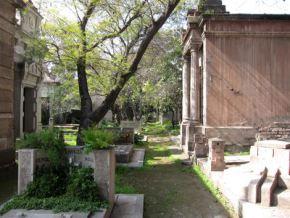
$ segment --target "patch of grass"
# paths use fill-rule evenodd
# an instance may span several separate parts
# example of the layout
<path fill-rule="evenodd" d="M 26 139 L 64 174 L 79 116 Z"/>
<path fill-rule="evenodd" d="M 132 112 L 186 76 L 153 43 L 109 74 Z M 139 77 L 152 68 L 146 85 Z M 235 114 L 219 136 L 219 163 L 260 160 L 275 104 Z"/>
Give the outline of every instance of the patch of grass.
<path fill-rule="evenodd" d="M 178 135 L 179 133 L 179 127 L 178 125 L 174 127 L 172 125 L 170 121 L 166 121 L 162 124 L 159 122 L 151 123 L 147 123 L 143 128 L 143 133 L 147 135 L 162 136 L 174 135 Z"/>
<path fill-rule="evenodd" d="M 130 172 L 130 169 L 127 167 L 117 167 L 116 174 L 116 178 L 115 182 L 116 184 L 115 189 L 116 187 L 116 193 L 121 194 L 136 194 L 137 192 L 135 188 L 131 185 L 126 183 L 122 180 L 123 176 L 124 176 Z"/>
<path fill-rule="evenodd" d="M 35 210 L 40 209 L 53 210 L 54 213 L 75 211 L 82 212 L 96 212 L 103 208 L 107 208 L 108 206 L 107 202 L 95 201 L 88 201 L 82 200 L 75 198 L 70 197 L 72 196 L 64 196 L 44 198 L 41 199 L 33 197 L 28 197 L 24 195 L 19 195 L 21 196 L 17 196 L 10 201 L 6 203 L 0 211 L 0 215 L 2 215 L 13 209 L 18 208 L 30 210 L 34 209 Z"/>
<path fill-rule="evenodd" d="M 230 215 L 234 216 L 235 214 L 233 207 L 231 206 L 229 202 L 223 195 L 219 189 L 215 187 L 215 186 L 207 177 L 201 170 L 199 166 L 198 167 L 197 165 L 192 168 L 189 168 L 185 170 L 188 171 L 192 171 L 198 178 L 201 182 L 204 187 L 210 192 L 217 201 L 223 205 L 226 210 L 230 213 Z"/>

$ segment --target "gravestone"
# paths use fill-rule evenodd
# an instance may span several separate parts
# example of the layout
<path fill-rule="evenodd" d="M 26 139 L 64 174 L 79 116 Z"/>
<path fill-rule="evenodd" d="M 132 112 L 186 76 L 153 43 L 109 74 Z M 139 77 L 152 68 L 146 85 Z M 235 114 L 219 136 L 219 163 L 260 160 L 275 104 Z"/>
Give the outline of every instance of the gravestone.
<path fill-rule="evenodd" d="M 225 169 L 224 152 L 224 143 L 225 143 L 222 139 L 216 138 L 212 138 L 208 140 L 209 146 L 209 155 L 208 160 L 209 170 L 212 171 L 222 171 Z"/>
<path fill-rule="evenodd" d="M 141 121 L 121 121 L 120 126 L 123 128 L 132 128 L 136 131 L 140 130 L 141 128 Z"/>
<path fill-rule="evenodd" d="M 129 163 L 133 154 L 133 145 L 131 144 L 127 144 L 129 145 L 116 145 L 115 150 L 116 157 L 116 161 L 119 163 Z"/>

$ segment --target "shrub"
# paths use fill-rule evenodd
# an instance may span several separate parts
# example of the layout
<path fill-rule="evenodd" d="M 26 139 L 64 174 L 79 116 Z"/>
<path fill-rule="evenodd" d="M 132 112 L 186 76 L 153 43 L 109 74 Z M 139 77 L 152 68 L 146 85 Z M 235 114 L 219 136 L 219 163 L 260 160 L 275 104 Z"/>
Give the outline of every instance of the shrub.
<path fill-rule="evenodd" d="M 99 149 L 109 149 L 114 140 L 114 136 L 111 132 L 101 129 L 94 128 L 90 128 L 82 131 L 82 136 L 85 146 L 85 151 L 87 152 L 91 152 L 92 150 Z"/>
<path fill-rule="evenodd" d="M 66 188 L 68 180 L 68 168 L 64 166 L 60 166 L 56 167 L 42 167 L 37 169 L 35 174 L 35 178 L 33 182 L 29 183 L 26 193 L 27 196 L 32 197 L 41 198 L 54 197 L 62 195 L 66 192 Z"/>
<path fill-rule="evenodd" d="M 75 169 L 70 177 L 69 182 L 67 189 L 67 195 L 74 197 L 81 200 L 92 201 L 98 201 L 99 199 L 99 190 L 97 184 L 94 180 L 93 175 L 93 169 L 91 168 L 81 168 L 79 169 Z"/>
<path fill-rule="evenodd" d="M 19 149 L 29 148 L 32 149 L 40 149 L 46 153 L 49 159 L 54 166 L 60 165 L 63 160 L 65 160 L 65 145 L 63 141 L 63 139 L 59 131 L 55 129 L 46 129 L 39 132 L 25 134 L 24 138 L 20 140 L 16 143 L 16 148 Z"/>

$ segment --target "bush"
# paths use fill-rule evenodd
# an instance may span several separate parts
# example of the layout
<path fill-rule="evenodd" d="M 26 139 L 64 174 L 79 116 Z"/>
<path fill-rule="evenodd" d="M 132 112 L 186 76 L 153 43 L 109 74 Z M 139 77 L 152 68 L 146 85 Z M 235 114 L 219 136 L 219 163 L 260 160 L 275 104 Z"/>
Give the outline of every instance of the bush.
<path fill-rule="evenodd" d="M 34 174 L 35 178 L 34 181 L 29 184 L 27 188 L 26 195 L 30 197 L 42 198 L 53 197 L 59 196 L 64 194 L 66 191 L 67 184 L 69 175 L 68 174 L 68 168 L 63 166 L 59 167 L 42 167 L 37 169 L 35 175 Z"/>
<path fill-rule="evenodd" d="M 102 129 L 92 128 L 88 128 L 90 129 L 83 130 L 82 135 L 83 140 L 85 145 L 85 151 L 87 152 L 91 152 L 92 150 L 99 149 L 109 149 L 111 144 L 114 142 L 114 137 L 113 133 L 110 132 Z"/>
<path fill-rule="evenodd" d="M 62 137 L 59 131 L 55 129 L 46 129 L 39 132 L 25 134 L 24 138 L 18 141 L 17 140 L 16 147 L 18 149 L 40 149 L 46 153 L 52 165 L 57 166 L 61 164 L 65 159 L 65 145 Z"/>
<path fill-rule="evenodd" d="M 67 189 L 67 195 L 71 196 L 72 197 L 76 197 L 77 199 L 91 201 L 98 201 L 99 199 L 99 190 L 97 185 L 93 177 L 93 169 L 91 168 L 82 168 L 80 169 L 75 169 L 72 174 L 69 180 L 69 183 Z"/>

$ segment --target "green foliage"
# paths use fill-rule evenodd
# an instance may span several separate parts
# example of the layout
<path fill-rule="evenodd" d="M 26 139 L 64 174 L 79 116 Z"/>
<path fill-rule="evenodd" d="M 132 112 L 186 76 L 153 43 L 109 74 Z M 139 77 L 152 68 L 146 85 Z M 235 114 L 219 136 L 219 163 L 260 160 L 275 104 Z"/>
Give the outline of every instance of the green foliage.
<path fill-rule="evenodd" d="M 143 143 L 144 135 L 143 135 L 139 133 L 135 134 L 134 135 L 134 144 L 137 145 L 142 145 Z"/>
<path fill-rule="evenodd" d="M 74 171 L 70 177 L 69 182 L 67 189 L 67 195 L 73 197 L 75 197 L 81 200 L 92 201 L 98 201 L 99 199 L 99 192 L 97 184 L 94 182 L 93 173 L 93 169 L 91 168 L 82 168 L 74 170 Z"/>
<path fill-rule="evenodd" d="M 166 121 L 162 124 L 159 122 L 152 123 L 148 123 L 144 126 L 143 131 L 144 134 L 149 135 L 161 135 L 161 136 L 170 134 L 173 135 L 179 134 L 179 126 L 173 127 L 170 121 Z"/>
<path fill-rule="evenodd" d="M 26 195 L 29 197 L 43 198 L 54 197 L 62 195 L 66 192 L 66 188 L 68 180 L 68 168 L 64 166 L 60 166 L 58 167 L 42 167 L 36 170 L 35 178 L 33 182 L 29 184 L 27 188 Z"/>
<path fill-rule="evenodd" d="M 106 120 L 102 120 L 99 126 L 101 128 L 110 128 L 119 127 L 119 125 L 115 122 L 110 121 Z"/>
<path fill-rule="evenodd" d="M 100 201 L 92 201 L 82 200 L 69 196 L 64 196 L 44 198 L 40 199 L 35 197 L 29 197 L 25 195 L 17 196 L 7 203 L 4 206 L 0 211 L 0 215 L 2 215 L 13 209 L 20 209 L 18 208 L 30 210 L 34 209 L 35 210 L 39 209 L 52 210 L 56 213 L 63 212 L 69 212 L 73 211 L 82 212 L 96 212 L 100 210 L 100 208 L 105 208 L 109 205 L 107 203 Z"/>
<path fill-rule="evenodd" d="M 64 162 L 65 158 L 65 145 L 59 131 L 55 129 L 46 129 L 39 132 L 25 134 L 24 138 L 18 141 L 17 140 L 16 147 L 18 149 L 23 149 L 27 148 L 32 149 L 40 149 L 47 154 L 48 157 L 52 165 L 57 166 Z"/>
<path fill-rule="evenodd" d="M 121 194 L 136 194 L 137 192 L 137 190 L 131 185 L 123 182 L 122 177 L 130 171 L 131 170 L 127 167 L 117 167 L 116 172 L 116 193 Z"/>
<path fill-rule="evenodd" d="M 100 201 L 98 187 L 94 181 L 92 168 L 73 168 L 71 174 L 69 174 L 69 167 L 61 167 L 57 168 L 49 167 L 44 167 L 37 169 L 34 181 L 29 184 L 27 190 L 24 194 L 17 196 L 7 203 L 4 206 L 0 211 L 0 216 L 12 209 L 26 209 L 30 210 L 35 209 L 43 209 L 52 210 L 55 212 L 67 212 L 71 211 L 86 212 L 95 212 L 102 208 L 107 208 L 107 202 Z"/>
<path fill-rule="evenodd" d="M 82 131 L 82 138 L 84 141 L 85 147 L 85 151 L 89 153 L 90 152 L 93 150 L 98 149 L 109 149 L 111 144 L 114 142 L 114 137 L 113 133 L 110 132 L 103 129 L 92 128 L 88 128 L 88 129 Z"/>

